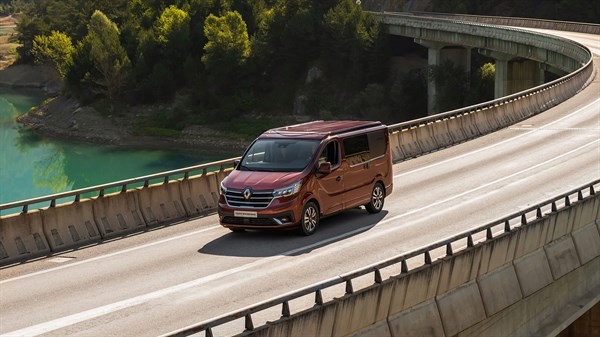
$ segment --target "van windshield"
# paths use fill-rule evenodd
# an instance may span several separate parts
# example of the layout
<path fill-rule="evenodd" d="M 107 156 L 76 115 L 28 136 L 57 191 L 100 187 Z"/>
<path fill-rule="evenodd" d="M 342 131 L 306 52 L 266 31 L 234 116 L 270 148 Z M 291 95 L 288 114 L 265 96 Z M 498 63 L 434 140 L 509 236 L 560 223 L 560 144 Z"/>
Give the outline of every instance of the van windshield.
<path fill-rule="evenodd" d="M 259 139 L 249 148 L 246 154 L 242 159 L 238 168 L 241 170 L 256 171 L 283 172 L 299 172 L 304 170 L 311 162 L 320 143 L 318 140 L 295 139 Z"/>

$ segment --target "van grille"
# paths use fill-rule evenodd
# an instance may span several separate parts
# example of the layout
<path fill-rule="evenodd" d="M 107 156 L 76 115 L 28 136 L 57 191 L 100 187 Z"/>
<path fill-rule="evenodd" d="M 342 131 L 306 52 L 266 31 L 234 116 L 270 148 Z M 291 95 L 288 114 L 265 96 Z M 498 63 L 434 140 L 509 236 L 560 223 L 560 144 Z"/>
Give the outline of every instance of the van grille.
<path fill-rule="evenodd" d="M 246 200 L 243 195 L 243 190 L 228 189 L 225 194 L 225 198 L 228 205 L 234 207 L 261 208 L 265 208 L 269 205 L 273 198 L 272 191 L 252 191 L 252 194 L 250 198 Z"/>

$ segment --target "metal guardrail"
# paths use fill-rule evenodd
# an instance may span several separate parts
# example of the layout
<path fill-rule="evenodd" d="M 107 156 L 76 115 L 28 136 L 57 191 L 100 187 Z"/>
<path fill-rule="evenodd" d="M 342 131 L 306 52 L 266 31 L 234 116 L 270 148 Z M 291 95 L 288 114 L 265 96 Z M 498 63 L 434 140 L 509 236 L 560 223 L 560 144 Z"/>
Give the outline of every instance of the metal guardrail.
<path fill-rule="evenodd" d="M 442 18 L 465 21 L 499 25 L 513 26 L 546 29 L 558 29 L 567 31 L 588 33 L 595 34 L 600 34 L 600 24 L 589 23 L 568 21 L 560 21 L 543 19 L 539 19 L 516 17 L 501 17 L 450 13 L 424 12 L 414 11 L 416 12 L 408 12 L 407 14 L 419 16 Z"/>
<path fill-rule="evenodd" d="M 314 302 L 316 306 L 324 305 L 322 291 L 333 286 L 345 283 L 345 290 L 346 294 L 354 293 L 352 280 L 373 273 L 373 284 L 379 284 L 383 282 L 381 271 L 384 268 L 399 264 L 400 275 L 409 272 L 407 260 L 417 257 L 422 257 L 424 265 L 432 264 L 431 252 L 437 249 L 446 249 L 445 256 L 451 256 L 455 254 L 453 246 L 466 242 L 463 249 L 471 248 L 475 246 L 474 236 L 486 234 L 483 243 L 513 230 L 518 227 L 525 226 L 530 222 L 532 217 L 536 220 L 540 219 L 549 214 L 557 212 L 578 202 L 595 195 L 600 188 L 600 178 L 581 187 L 547 200 L 536 205 L 480 227 L 461 233 L 408 253 L 402 254 L 375 264 L 368 266 L 286 294 L 218 317 L 171 332 L 162 336 L 187 336 L 205 331 L 205 337 L 213 337 L 212 329 L 216 327 L 244 317 L 244 331 L 254 331 L 253 314 L 281 305 L 281 318 L 291 317 L 289 302 L 307 295 L 314 294 Z M 500 231 L 494 232 L 494 227 L 500 227 Z"/>
<path fill-rule="evenodd" d="M 127 191 L 128 185 L 144 182 L 142 188 L 147 188 L 150 184 L 151 180 L 162 179 L 164 184 L 168 183 L 172 176 L 183 174 L 183 180 L 189 179 L 191 173 L 195 171 L 201 171 L 200 175 L 205 175 L 209 172 L 216 171 L 222 172 L 229 166 L 233 167 L 233 162 L 240 158 L 238 157 L 219 161 L 178 169 L 129 179 L 71 191 L 35 198 L 0 205 L 0 210 L 12 209 L 22 207 L 22 213 L 27 213 L 30 205 L 50 201 L 49 207 L 55 207 L 57 200 L 74 196 L 74 202 L 79 202 L 82 195 L 92 193 L 97 193 L 97 197 L 103 197 L 106 190 L 113 188 L 119 188 L 122 193 Z"/>

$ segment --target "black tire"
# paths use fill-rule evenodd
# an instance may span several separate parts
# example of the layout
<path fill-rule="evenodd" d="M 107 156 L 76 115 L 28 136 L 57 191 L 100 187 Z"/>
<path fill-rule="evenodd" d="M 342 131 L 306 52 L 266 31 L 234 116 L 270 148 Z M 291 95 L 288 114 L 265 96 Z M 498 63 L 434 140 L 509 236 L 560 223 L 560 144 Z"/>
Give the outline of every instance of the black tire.
<path fill-rule="evenodd" d="M 301 235 L 307 236 L 312 235 L 316 230 L 318 226 L 320 218 L 318 206 L 313 202 L 308 202 L 304 207 L 301 218 L 299 231 Z"/>
<path fill-rule="evenodd" d="M 228 227 L 229 230 L 235 233 L 244 233 L 245 231 L 245 229 L 243 228 L 232 227 Z"/>
<path fill-rule="evenodd" d="M 383 208 L 385 197 L 385 189 L 381 183 L 376 183 L 373 188 L 371 195 L 370 202 L 364 206 L 369 213 L 375 214 L 373 213 L 379 213 Z"/>

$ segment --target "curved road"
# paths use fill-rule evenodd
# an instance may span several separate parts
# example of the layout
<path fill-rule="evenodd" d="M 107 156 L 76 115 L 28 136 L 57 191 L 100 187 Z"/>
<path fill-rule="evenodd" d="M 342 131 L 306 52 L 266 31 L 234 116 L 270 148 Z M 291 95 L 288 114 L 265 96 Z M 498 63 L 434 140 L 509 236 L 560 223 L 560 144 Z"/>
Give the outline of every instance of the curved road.
<path fill-rule="evenodd" d="M 251 232 L 239 235 L 220 227 L 215 214 L 180 224 L 0 270 L 0 334 L 17 335 L 73 335 L 92 336 L 123 335 L 153 336 L 169 332 L 341 274 L 436 241 L 497 219 L 577 187 L 600 177 L 600 84 L 598 75 L 593 83 L 574 98 L 536 117 L 478 139 L 395 165 L 395 189 L 380 214 L 370 216 L 364 209 L 357 209 L 323 220 L 317 233 L 310 237 L 301 237 L 289 232 Z M 551 32 L 580 41 L 592 48 L 599 62 L 600 37 L 574 33 Z M 243 331 L 243 323 L 234 330 L 228 327 L 214 333 L 230 334 Z M 325 297 L 342 296 L 343 288 L 325 293 Z M 291 303 L 292 312 L 311 301 Z"/>

